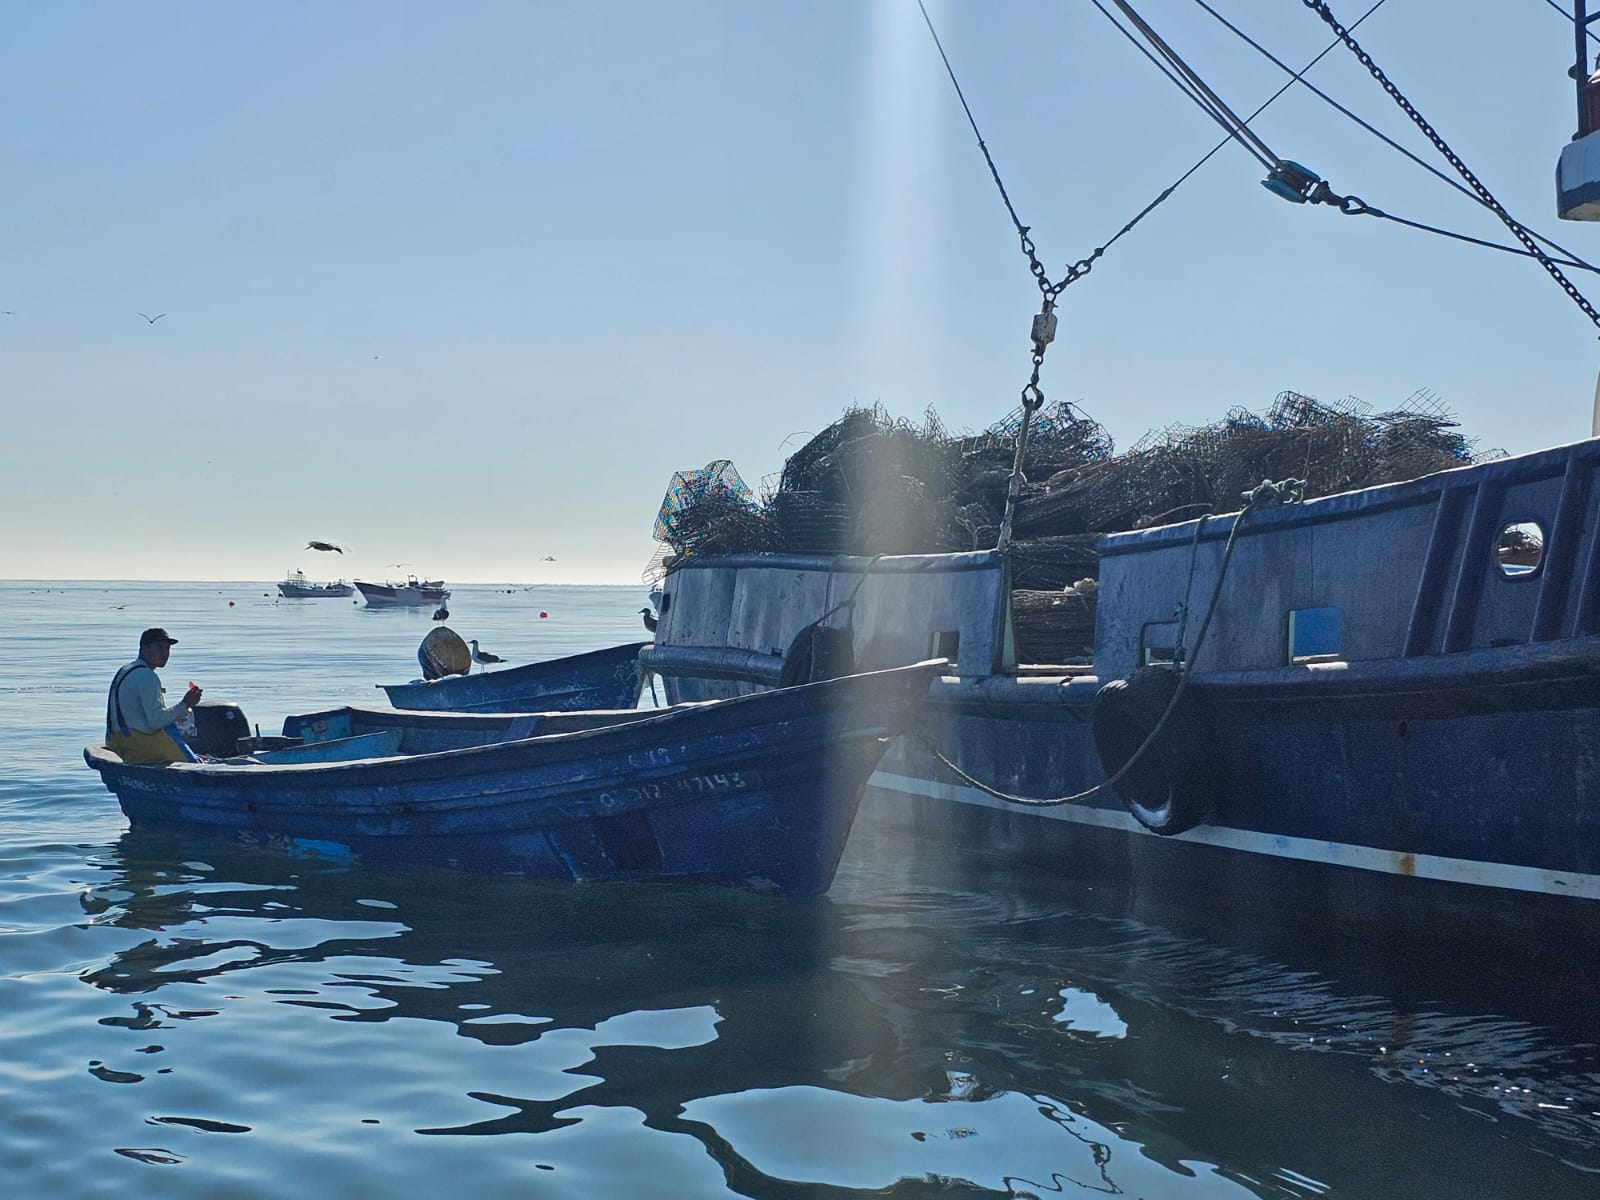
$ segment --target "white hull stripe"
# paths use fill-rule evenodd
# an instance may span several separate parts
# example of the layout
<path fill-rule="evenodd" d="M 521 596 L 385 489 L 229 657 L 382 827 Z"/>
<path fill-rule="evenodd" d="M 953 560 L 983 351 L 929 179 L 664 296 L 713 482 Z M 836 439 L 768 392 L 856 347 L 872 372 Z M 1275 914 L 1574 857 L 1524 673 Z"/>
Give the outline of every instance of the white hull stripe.
<path fill-rule="evenodd" d="M 1495 888 L 1600 901 L 1600 875 L 1546 870 L 1532 867 L 1421 854 L 1411 854 L 1331 841 L 1324 841 L 1224 827 L 1203 826 L 1168 838 L 1273 857 L 1320 863 L 1349 868 Z M 1039 818 L 1075 823 L 1157 838 L 1127 812 L 1071 804 L 1027 809 L 998 800 L 969 786 L 900 775 L 879 770 L 870 778 L 870 785 L 882 790 L 979 806 L 1014 813 L 1026 811 Z"/>

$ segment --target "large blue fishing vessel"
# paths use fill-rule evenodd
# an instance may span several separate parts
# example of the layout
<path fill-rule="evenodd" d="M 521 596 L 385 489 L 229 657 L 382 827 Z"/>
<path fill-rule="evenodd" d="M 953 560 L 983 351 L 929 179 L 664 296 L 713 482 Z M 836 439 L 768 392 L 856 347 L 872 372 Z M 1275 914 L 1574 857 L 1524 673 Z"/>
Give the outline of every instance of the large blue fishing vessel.
<path fill-rule="evenodd" d="M 1357 926 L 1393 937 L 1427 931 L 1591 954 L 1600 940 L 1600 441 L 1594 440 L 1299 502 L 1294 480 L 1141 529 L 1121 526 L 1098 542 L 1091 655 L 1078 662 L 1031 657 L 1019 632 L 1012 523 L 1059 292 L 1087 272 L 1091 257 L 1052 285 L 1012 210 L 1043 298 L 1006 509 L 992 550 L 946 554 L 678 553 L 666 562 L 655 645 L 642 655 L 673 701 L 704 699 L 941 655 L 953 665 L 933 686 L 916 731 L 899 739 L 873 777 L 868 793 L 927 838 L 956 838 L 1076 878 L 1114 878 L 1151 905 L 1305 927 Z M 1322 3 L 1307 1 L 1597 325 L 1600 315 L 1428 126 Z M 1286 200 L 1371 212 L 1297 164 L 1276 157 L 1209 92 L 1212 115 L 1269 162 L 1268 188 Z M 1575 157 L 1561 177 L 1560 214 L 1578 217 L 1585 199 Z M 1580 68 L 1590 19 L 1578 2 L 1575 21 Z M 1580 73 L 1580 104 L 1600 94 Z M 1141 26 L 1171 64 L 1177 55 Z"/>
<path fill-rule="evenodd" d="M 929 833 L 959 814 L 964 839 L 974 821 L 990 845 L 1064 873 L 1117 873 L 1178 903 L 1241 907 L 1332 920 L 1397 904 L 1411 917 L 1493 913 L 1529 930 L 1578 923 L 1592 941 L 1600 934 L 1600 440 L 1586 442 L 1380 488 L 1111 536 L 1103 541 L 1093 664 L 1069 666 L 1018 661 L 1006 554 L 994 552 L 873 558 L 799 555 L 687 556 L 666 575 L 656 645 L 643 653 L 675 702 L 774 686 L 822 626 L 857 671 L 948 653 L 955 666 L 933 685 L 918 736 L 900 737 L 871 781 L 870 791 L 914 814 Z M 1142 760 L 1113 786 L 1105 786 L 1172 707 Z M 1538 529 L 1534 557 L 1509 551 Z M 1130 702 L 1109 701 L 1111 683 L 1136 690 Z M 1186 636 L 1174 616 L 1187 601 L 1194 614 Z"/>

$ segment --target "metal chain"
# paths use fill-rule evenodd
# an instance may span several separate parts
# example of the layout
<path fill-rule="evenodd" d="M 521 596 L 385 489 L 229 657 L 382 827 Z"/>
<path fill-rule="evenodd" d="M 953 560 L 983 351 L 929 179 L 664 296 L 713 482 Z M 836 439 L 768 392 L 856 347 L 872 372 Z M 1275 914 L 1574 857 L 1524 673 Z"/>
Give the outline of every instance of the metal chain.
<path fill-rule="evenodd" d="M 1029 381 L 1021 392 L 1022 414 L 996 547 L 1001 553 L 1008 550 L 1022 484 L 1025 480 L 1023 470 L 1032 416 L 1044 403 L 1044 395 L 1039 382 L 1044 354 L 1055 333 L 1054 295 L 1060 291 L 1057 287 L 1054 291 L 1046 290 L 1041 310 L 1033 319 L 1032 330 L 1033 351 L 1031 357 L 1032 367 Z"/>
<path fill-rule="evenodd" d="M 998 550 L 1005 551 L 1010 543 L 1015 511 L 1024 479 L 1023 470 L 1032 417 L 1044 404 L 1045 397 L 1039 382 L 1045 349 L 1054 338 L 1056 323 L 1054 311 L 1059 295 L 1068 285 L 1087 275 L 1106 249 L 1171 195 L 1176 186 L 1168 187 L 1110 239 L 1087 256 L 1068 265 L 1063 276 L 1053 283 L 1039 258 L 1031 234 L 1031 227 L 1022 223 L 973 114 L 925 5 L 917 2 L 999 194 L 1013 225 L 1042 299 L 1041 310 L 1033 317 L 1031 375 L 1021 394 L 1023 411 L 997 544 Z"/>
<path fill-rule="evenodd" d="M 1052 283 L 1044 266 L 1038 257 L 1030 235 L 1031 227 L 1023 225 L 1012 207 L 998 171 L 981 140 L 980 147 L 983 151 L 998 189 L 1014 222 L 1021 246 L 1047 309 L 1052 309 L 1061 292 L 1070 284 L 1088 274 L 1110 243 L 1095 249 L 1089 256 L 1069 265 L 1061 279 Z M 1118 232 L 1118 236 L 1126 232 L 1161 200 L 1166 198 L 1166 192 Z"/>
<path fill-rule="evenodd" d="M 1526 230 L 1495 198 L 1355 40 L 1348 30 L 1338 22 L 1325 0 L 1303 0 L 1304 5 L 1317 13 L 1450 164 L 1467 183 L 1486 206 L 1490 208 L 1594 324 L 1600 328 L 1600 314 L 1533 239 Z M 1366 206 L 1354 197 L 1345 197 L 1340 210 L 1352 214 L 1364 211 Z M 1360 207 L 1344 207 L 1352 202 Z"/>

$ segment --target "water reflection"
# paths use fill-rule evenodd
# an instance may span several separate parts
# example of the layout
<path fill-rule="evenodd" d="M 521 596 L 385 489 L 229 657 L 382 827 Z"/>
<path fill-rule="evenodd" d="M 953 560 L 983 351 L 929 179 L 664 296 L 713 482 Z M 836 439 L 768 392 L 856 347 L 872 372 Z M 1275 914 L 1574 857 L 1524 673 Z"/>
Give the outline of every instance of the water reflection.
<path fill-rule="evenodd" d="M 531 884 L 452 872 L 296 861 L 274 851 L 219 848 L 215 839 L 188 844 L 171 835 L 128 832 L 107 860 L 108 882 L 84 893 L 82 904 L 96 922 L 151 933 L 81 977 L 98 988 L 125 994 L 154 992 L 182 982 L 250 986 L 286 1005 L 329 1007 L 348 1019 L 409 1018 L 449 1021 L 464 1036 L 500 1043 L 516 1040 L 515 1026 L 592 1026 L 633 1010 L 675 1007 L 683 996 L 804 981 L 828 958 L 836 931 L 832 906 L 778 901 L 729 889 Z M 281 987 L 277 975 L 294 975 L 296 984 Z"/>
<path fill-rule="evenodd" d="M 146 1138 L 122 1134 L 114 1148 L 129 1162 L 213 1161 L 249 1142 L 265 1154 L 305 1139 L 367 1163 L 393 1130 L 444 1148 L 472 1139 L 514 1190 L 537 1168 L 575 1195 L 636 1187 L 639 1194 L 802 1196 L 896 1189 L 897 1194 L 1110 1194 L 1214 1197 L 1349 1194 L 1584 1194 L 1600 1164 L 1600 1052 L 1533 1024 L 1438 1003 L 1425 1005 L 1068 904 L 1062 886 L 1034 890 L 1019 879 L 977 890 L 936 881 L 867 842 L 830 898 L 798 902 L 715 888 L 542 885 L 441 871 L 349 866 L 129 832 L 96 864 L 104 879 L 81 893 L 87 922 L 125 935 L 118 948 L 79 976 L 103 997 L 90 1075 L 107 1093 L 136 1098 Z"/>
<path fill-rule="evenodd" d="M 909 1179 L 942 1186 L 958 1182 L 1006 1195 L 1035 1198 L 1043 1193 L 1096 1193 L 1133 1196 L 1247 1198 L 1256 1194 L 1241 1183 L 1227 1178 L 1212 1164 L 1179 1160 L 1158 1163 L 1149 1148 L 1072 1110 L 1063 1100 L 1011 1091 L 952 1106 L 947 1096 L 899 1100 L 857 1096 L 814 1087 L 711 1097 L 686 1105 L 686 1116 L 711 1126 L 710 1138 L 723 1140 L 766 1178 L 875 1192 Z"/>

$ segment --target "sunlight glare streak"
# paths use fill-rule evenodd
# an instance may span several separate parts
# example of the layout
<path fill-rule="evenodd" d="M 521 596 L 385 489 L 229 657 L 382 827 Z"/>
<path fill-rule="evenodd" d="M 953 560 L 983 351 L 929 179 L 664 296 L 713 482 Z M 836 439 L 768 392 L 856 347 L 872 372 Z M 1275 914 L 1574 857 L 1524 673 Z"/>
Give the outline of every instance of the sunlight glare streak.
<path fill-rule="evenodd" d="M 861 391 L 849 399 L 866 406 L 881 400 L 897 414 L 933 401 L 936 374 L 928 357 L 929 334 L 940 324 L 931 318 L 944 307 L 939 298 L 947 284 L 943 247 L 949 224 L 942 184 L 946 164 L 938 131 L 946 99 L 921 19 L 914 8 L 881 4 L 873 7 L 873 29 L 867 63 L 869 105 L 858 146 L 859 201 L 853 219 L 857 278 L 853 290 L 854 376 Z M 939 6 L 929 5 L 934 21 L 940 20 Z"/>

